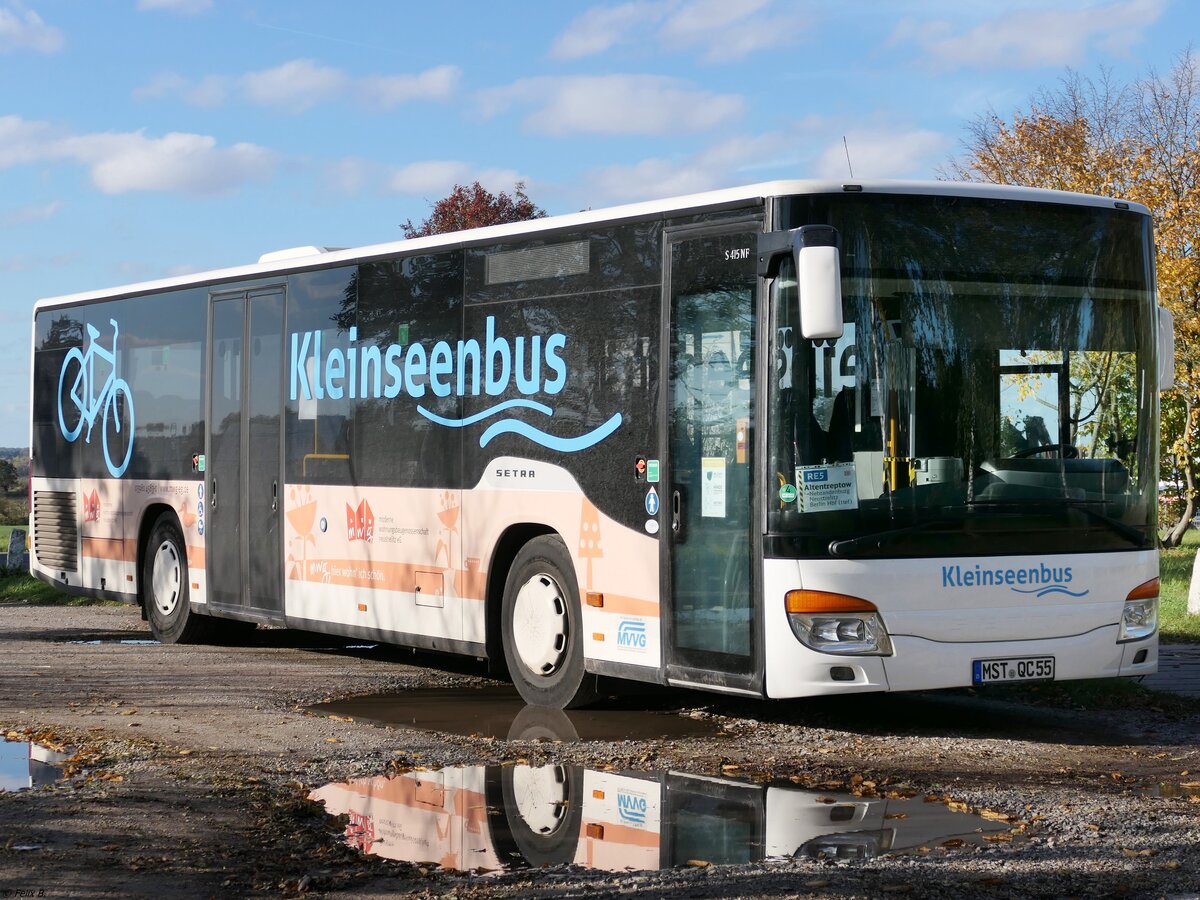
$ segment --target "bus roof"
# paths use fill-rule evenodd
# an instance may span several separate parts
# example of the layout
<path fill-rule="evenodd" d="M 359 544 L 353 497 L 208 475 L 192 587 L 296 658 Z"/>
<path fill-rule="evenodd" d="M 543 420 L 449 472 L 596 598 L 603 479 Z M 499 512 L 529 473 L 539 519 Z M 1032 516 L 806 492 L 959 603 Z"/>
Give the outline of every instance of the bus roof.
<path fill-rule="evenodd" d="M 836 193 L 850 190 L 865 193 L 939 195 L 1048 202 L 1111 208 L 1118 202 L 1125 208 L 1148 215 L 1150 210 L 1140 204 L 1078 193 L 1001 185 L 962 182 L 782 180 L 518 222 L 345 249 L 303 247 L 264 253 L 256 263 L 42 299 L 35 304 L 35 310 L 96 300 L 166 291 L 353 263 L 405 252 L 473 246 L 505 239 L 604 222 L 727 207 L 778 196 Z"/>

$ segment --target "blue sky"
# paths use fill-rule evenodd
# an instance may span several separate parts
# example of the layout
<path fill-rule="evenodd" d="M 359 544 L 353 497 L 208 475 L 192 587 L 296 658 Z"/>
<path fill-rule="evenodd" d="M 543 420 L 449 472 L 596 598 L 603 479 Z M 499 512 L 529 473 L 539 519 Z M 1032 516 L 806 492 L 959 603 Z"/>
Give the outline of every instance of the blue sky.
<path fill-rule="evenodd" d="M 991 108 L 1007 116 L 1040 87 L 1055 84 L 1069 66 L 1092 76 L 1104 65 L 1122 82 L 1156 67 L 1164 73 L 1200 30 L 1200 5 L 1187 0 L 1059 0 L 1045 3 L 752 0 L 634 0 L 622 3 L 518 2 L 242 2 L 227 0 L 0 0 L 0 379 L 0 445 L 27 445 L 29 337 L 32 304 L 40 298 L 255 261 L 263 252 L 299 245 L 352 246 L 399 239 L 401 222 L 420 219 L 457 181 L 508 190 L 522 178 L 532 199 L 553 214 L 778 178 L 846 177 L 845 136 L 856 178 L 930 178 L 958 149 L 968 121 Z"/>

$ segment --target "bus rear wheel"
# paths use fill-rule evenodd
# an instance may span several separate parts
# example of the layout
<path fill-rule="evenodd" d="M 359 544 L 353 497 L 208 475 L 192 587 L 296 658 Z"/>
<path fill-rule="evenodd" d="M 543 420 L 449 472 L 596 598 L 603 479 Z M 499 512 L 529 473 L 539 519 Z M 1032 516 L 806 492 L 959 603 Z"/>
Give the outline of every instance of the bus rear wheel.
<path fill-rule="evenodd" d="M 151 633 L 160 643 L 167 644 L 204 642 L 212 632 L 212 620 L 193 611 L 189 602 L 189 583 L 186 547 L 181 531 L 172 514 L 164 512 L 155 523 L 146 546 L 142 562 L 143 600 Z"/>
<path fill-rule="evenodd" d="M 526 543 L 518 553 L 507 578 L 502 604 L 502 636 L 505 660 L 515 687 L 527 704 L 563 709 L 584 706 L 596 699 L 595 680 L 584 669 L 581 613 L 578 590 L 570 557 L 565 546 L 557 536 L 540 536 Z"/>

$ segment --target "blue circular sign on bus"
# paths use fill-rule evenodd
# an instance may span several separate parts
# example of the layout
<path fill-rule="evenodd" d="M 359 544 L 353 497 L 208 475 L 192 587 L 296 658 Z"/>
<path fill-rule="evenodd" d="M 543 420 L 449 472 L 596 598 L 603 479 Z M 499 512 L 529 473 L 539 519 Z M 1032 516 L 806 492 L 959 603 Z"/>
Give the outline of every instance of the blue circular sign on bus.
<path fill-rule="evenodd" d="M 659 497 L 655 489 L 651 488 L 647 494 L 645 500 L 645 508 L 648 515 L 652 516 L 656 515 L 659 509 Z"/>

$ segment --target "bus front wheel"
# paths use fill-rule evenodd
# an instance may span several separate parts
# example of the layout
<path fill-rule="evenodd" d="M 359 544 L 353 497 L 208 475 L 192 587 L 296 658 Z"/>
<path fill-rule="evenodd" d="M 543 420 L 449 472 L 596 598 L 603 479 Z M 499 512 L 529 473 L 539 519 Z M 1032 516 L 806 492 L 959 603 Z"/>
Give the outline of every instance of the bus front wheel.
<path fill-rule="evenodd" d="M 187 552 L 182 533 L 172 514 L 164 513 L 155 523 L 146 546 L 142 563 L 143 599 L 151 632 L 160 643 L 166 644 L 203 642 L 212 631 L 212 619 L 199 615 L 190 608 Z"/>
<path fill-rule="evenodd" d="M 510 675 L 519 693 L 528 704 L 562 709 L 583 706 L 596 699 L 595 678 L 587 674 L 584 667 L 581 613 L 578 590 L 569 553 L 559 537 L 546 535 L 531 539 L 518 553 L 506 580 L 502 606 L 502 636 L 505 658 Z"/>

